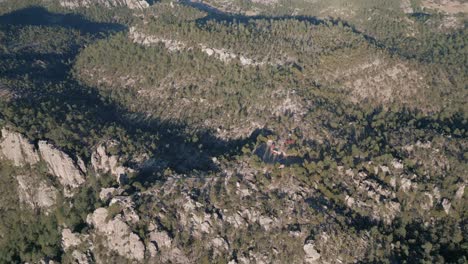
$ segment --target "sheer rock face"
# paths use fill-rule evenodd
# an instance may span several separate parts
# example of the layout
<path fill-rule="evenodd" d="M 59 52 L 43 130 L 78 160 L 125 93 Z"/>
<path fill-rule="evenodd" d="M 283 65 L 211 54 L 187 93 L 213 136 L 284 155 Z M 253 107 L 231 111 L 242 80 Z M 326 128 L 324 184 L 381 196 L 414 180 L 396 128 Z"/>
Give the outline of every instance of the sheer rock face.
<path fill-rule="evenodd" d="M 116 7 L 127 7 L 131 9 L 143 9 L 149 7 L 149 3 L 143 0 L 61 0 L 60 5 L 64 7 L 70 8 L 89 7 L 93 5 L 102 5 L 109 8 Z"/>
<path fill-rule="evenodd" d="M 1 130 L 2 136 L 2 140 L 0 144 L 1 156 L 8 160 L 12 161 L 15 166 L 22 166 L 27 164 L 32 165 L 39 161 L 39 156 L 36 151 L 33 145 L 25 138 L 21 134 L 12 132 L 4 128 Z"/>
<path fill-rule="evenodd" d="M 16 177 L 18 184 L 18 190 L 19 198 L 21 202 L 30 206 L 31 208 L 36 209 L 40 208 L 47 209 L 55 205 L 56 201 L 56 196 L 58 192 L 56 188 L 50 185 L 45 181 L 38 178 L 38 176 L 32 175 L 20 175 Z"/>
<path fill-rule="evenodd" d="M 25 137 L 18 133 L 9 131 L 8 129 L 2 128 L 2 140 L 0 143 L 0 156 L 8 160 L 11 160 L 15 166 L 33 165 L 39 162 L 42 158 L 46 163 L 50 173 L 58 177 L 60 182 L 65 188 L 65 195 L 71 195 L 69 190 L 77 187 L 85 182 L 84 172 L 79 167 L 85 168 L 81 160 L 81 166 L 78 166 L 69 156 L 45 141 L 39 141 L 38 146 L 39 152 Z M 19 184 L 20 198 L 26 203 L 30 204 L 34 207 L 50 207 L 55 201 L 55 195 L 56 189 L 49 185 L 44 181 L 40 181 L 37 177 L 31 176 L 19 176 L 17 179 Z"/>
<path fill-rule="evenodd" d="M 111 251 L 115 251 L 120 255 L 129 259 L 140 261 L 144 259 L 144 255 L 145 249 L 144 245 L 136 234 L 132 233 L 130 228 L 124 221 L 120 215 L 117 216 L 112 219 L 108 219 L 109 217 L 108 210 L 105 208 L 98 208 L 92 214 L 88 215 L 87 221 L 89 225 L 93 226 L 97 235 L 103 236 L 104 240 L 104 246 Z"/>
<path fill-rule="evenodd" d="M 68 155 L 64 153 L 45 141 L 40 141 L 38 145 L 39 145 L 39 151 L 43 159 L 47 164 L 50 173 L 58 177 L 60 182 L 65 188 L 67 196 L 67 189 L 71 189 L 75 188 L 79 186 L 85 182 L 85 178 L 82 172 L 75 163 Z"/>

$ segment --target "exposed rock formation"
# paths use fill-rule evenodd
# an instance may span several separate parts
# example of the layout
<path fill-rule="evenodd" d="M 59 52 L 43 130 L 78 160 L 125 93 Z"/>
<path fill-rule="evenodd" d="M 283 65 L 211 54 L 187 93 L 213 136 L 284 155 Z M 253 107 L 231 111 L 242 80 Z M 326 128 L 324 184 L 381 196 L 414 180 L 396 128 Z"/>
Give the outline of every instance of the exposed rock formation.
<path fill-rule="evenodd" d="M 163 250 L 166 248 L 170 248 L 172 243 L 172 240 L 167 233 L 168 232 L 156 230 L 152 232 L 151 232 L 149 236 L 151 241 L 154 242 L 159 250 Z"/>
<path fill-rule="evenodd" d="M 455 199 L 459 199 L 458 200 L 462 199 L 464 194 L 465 189 L 465 185 L 464 183 L 460 185 L 455 195 Z"/>
<path fill-rule="evenodd" d="M 278 3 L 280 1 L 276 0 L 250 0 L 254 3 L 266 5 L 273 5 Z"/>
<path fill-rule="evenodd" d="M 119 194 L 119 190 L 115 188 L 102 188 L 99 194 L 100 199 L 104 202 L 106 202 L 110 200 L 115 194 Z M 121 193 L 121 190 L 120 191 Z"/>
<path fill-rule="evenodd" d="M 128 196 L 118 196 L 114 198 L 113 198 L 110 203 L 109 205 L 117 204 L 121 209 L 122 215 L 122 219 L 127 223 L 133 224 L 137 223 L 140 219 L 138 215 L 135 210 L 135 205 L 133 201 L 132 202 L 132 197 Z"/>
<path fill-rule="evenodd" d="M 55 205 L 56 201 L 56 196 L 58 193 L 57 189 L 49 184 L 45 181 L 40 179 L 35 175 L 20 175 L 16 177 L 18 184 L 18 191 L 19 197 L 21 202 L 26 204 L 35 209 L 41 208 L 46 209 L 51 207 Z"/>
<path fill-rule="evenodd" d="M 4 128 L 1 130 L 2 134 L 2 140 L 0 144 L 1 156 L 7 159 L 12 161 L 15 166 L 22 166 L 27 164 L 32 165 L 39 161 L 39 156 L 36 151 L 33 145 L 25 138 L 21 134 L 9 131 L 9 130 Z"/>
<path fill-rule="evenodd" d="M 144 257 L 145 248 L 139 237 L 136 234 L 132 233 L 130 228 L 124 221 L 121 215 L 118 215 L 112 219 L 107 219 L 110 217 L 106 208 L 97 208 L 93 214 L 88 215 L 87 220 L 88 224 L 94 227 L 97 235 L 102 235 L 104 239 L 104 246 L 111 251 L 115 251 L 120 255 L 129 259 L 141 261 Z"/>
<path fill-rule="evenodd" d="M 77 167 L 85 168 L 83 161 L 79 161 L 79 167 L 69 156 L 45 141 L 38 142 L 39 152 L 25 137 L 18 133 L 12 132 L 4 128 L 2 130 L 2 140 L 0 144 L 0 155 L 4 158 L 12 161 L 15 166 L 33 165 L 39 162 L 42 158 L 46 163 L 50 173 L 58 177 L 60 182 L 65 188 L 65 195 L 71 195 L 69 189 L 75 188 L 85 182 L 83 171 Z M 20 198 L 27 203 L 34 203 L 33 207 L 48 207 L 54 203 L 56 189 L 42 181 L 37 182 L 37 177 L 19 176 L 18 178 Z"/>
<path fill-rule="evenodd" d="M 321 256 L 320 255 L 315 248 L 313 244 L 309 243 L 306 243 L 303 248 L 305 253 L 305 260 L 304 262 L 308 264 L 314 264 L 319 263 L 318 260 L 319 260 Z"/>
<path fill-rule="evenodd" d="M 115 142 L 107 142 L 109 143 L 99 145 L 96 149 L 92 154 L 91 158 L 91 162 L 92 166 L 96 172 L 101 173 L 109 173 L 114 176 L 117 180 L 119 182 L 125 181 L 127 174 L 133 172 L 133 170 L 129 168 L 120 165 L 119 157 L 112 155 L 108 154 L 108 149 L 118 143 Z"/>
<path fill-rule="evenodd" d="M 92 259 L 88 252 L 85 253 L 80 251 L 78 248 L 84 244 L 89 242 L 89 235 L 85 235 L 77 233 L 73 233 L 71 230 L 66 228 L 62 230 L 62 249 L 66 252 L 71 252 L 71 257 L 75 263 L 83 264 L 94 263 L 90 260 Z"/>
<path fill-rule="evenodd" d="M 95 5 L 102 5 L 109 8 L 116 7 L 127 7 L 131 9 L 143 9 L 149 7 L 149 3 L 143 0 L 60 0 L 60 4 L 64 7 L 70 8 L 89 7 Z"/>
<path fill-rule="evenodd" d="M 85 178 L 83 174 L 72 159 L 68 155 L 64 153 L 45 141 L 40 141 L 38 145 L 41 156 L 47 164 L 50 173 L 58 177 L 60 182 L 64 186 L 67 195 L 68 189 L 72 189 L 77 187 L 85 182 Z"/>
<path fill-rule="evenodd" d="M 225 63 L 228 63 L 232 61 L 236 60 L 240 61 L 241 65 L 248 66 L 261 66 L 267 63 L 264 61 L 258 61 L 243 55 L 238 55 L 235 53 L 225 49 L 221 48 L 208 47 L 206 44 L 201 43 L 194 47 L 189 47 L 186 43 L 179 41 L 151 35 L 148 35 L 143 32 L 138 31 L 135 27 L 131 27 L 129 31 L 129 38 L 135 42 L 143 45 L 148 46 L 160 43 L 164 44 L 167 49 L 172 52 L 176 51 L 189 50 L 196 48 L 200 49 L 204 53 L 211 57 L 213 57 Z M 271 65 L 275 65 L 276 64 L 268 63 Z"/>
<path fill-rule="evenodd" d="M 400 7 L 405 14 L 410 14 L 414 12 L 414 11 L 411 5 L 411 1 L 409 0 L 401 0 L 400 5 Z"/>
<path fill-rule="evenodd" d="M 446 13 L 451 14 L 464 13 L 468 13 L 468 2 L 464 1 L 450 0 L 424 0 L 421 5 L 424 8 L 432 9 L 440 11 Z"/>
<path fill-rule="evenodd" d="M 381 185 L 364 172 L 356 173 L 349 169 L 345 171 L 341 166 L 337 168 L 339 172 L 344 174 L 343 179 L 349 182 L 350 185 L 354 185 L 356 189 L 353 197 L 346 195 L 344 201 L 347 206 L 357 211 L 364 210 L 371 208 L 370 212 L 372 212 L 371 218 L 377 220 L 382 220 L 387 223 L 390 223 L 397 216 L 401 209 L 399 203 L 394 201 L 393 200 L 396 195 L 394 191 Z M 400 182 L 402 191 L 411 189 L 411 181 L 403 177 Z M 375 167 L 376 172 L 382 171 L 389 172 L 389 168 L 385 166 Z M 396 167 L 400 168 L 399 162 Z M 395 181 L 395 187 L 396 185 L 396 179 Z"/>
<path fill-rule="evenodd" d="M 62 247 L 65 251 L 69 249 L 70 248 L 79 246 L 80 244 L 84 242 L 85 239 L 87 239 L 87 236 L 84 236 L 80 234 L 72 233 L 73 232 L 69 229 L 63 229 L 62 232 Z"/>
<path fill-rule="evenodd" d="M 451 209 L 451 202 L 447 199 L 443 199 L 442 204 L 442 206 L 446 214 L 449 214 Z"/>
<path fill-rule="evenodd" d="M 72 252 L 72 256 L 75 261 L 75 263 L 82 264 L 84 264 L 95 263 L 90 261 L 88 256 L 85 254 L 77 250 L 75 250 Z"/>

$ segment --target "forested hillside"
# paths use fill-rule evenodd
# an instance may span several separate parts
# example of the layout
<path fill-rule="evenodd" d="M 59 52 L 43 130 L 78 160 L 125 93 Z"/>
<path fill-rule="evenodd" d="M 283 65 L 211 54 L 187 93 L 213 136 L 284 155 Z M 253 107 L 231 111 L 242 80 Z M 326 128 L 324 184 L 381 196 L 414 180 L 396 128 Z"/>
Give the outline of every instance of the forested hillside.
<path fill-rule="evenodd" d="M 88 0 L 0 0 L 0 193 L 0 263 L 403 263 L 466 263 L 468 256 L 467 202 L 465 188 L 468 179 L 467 60 L 466 2 L 451 1 L 373 1 L 367 0 L 341 1 L 273 0 L 192 2 L 188 1 Z"/>

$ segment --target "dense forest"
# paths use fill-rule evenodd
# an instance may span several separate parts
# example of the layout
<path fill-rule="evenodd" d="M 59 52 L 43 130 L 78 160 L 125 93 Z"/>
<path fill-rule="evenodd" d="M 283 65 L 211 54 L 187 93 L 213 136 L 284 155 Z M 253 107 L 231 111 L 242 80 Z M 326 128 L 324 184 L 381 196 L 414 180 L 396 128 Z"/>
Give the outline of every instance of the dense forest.
<path fill-rule="evenodd" d="M 0 1 L 0 193 L 0 263 L 286 263 L 466 263 L 468 256 L 468 205 L 465 192 L 468 173 L 467 75 L 468 54 L 465 12 L 452 14 L 427 8 L 429 1 L 287 1 L 216 1 L 196 2 L 100 0 L 90 4 L 86 1 Z"/>

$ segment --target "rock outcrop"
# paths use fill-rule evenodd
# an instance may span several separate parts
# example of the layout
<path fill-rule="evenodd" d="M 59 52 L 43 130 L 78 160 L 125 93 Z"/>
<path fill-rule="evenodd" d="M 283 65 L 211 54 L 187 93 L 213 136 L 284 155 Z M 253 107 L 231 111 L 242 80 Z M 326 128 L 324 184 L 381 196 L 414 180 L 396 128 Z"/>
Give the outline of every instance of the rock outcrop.
<path fill-rule="evenodd" d="M 89 254 L 89 251 L 85 252 L 79 251 L 79 247 L 85 244 L 89 245 L 89 235 L 85 235 L 77 233 L 74 233 L 69 229 L 66 228 L 62 230 L 62 248 L 64 252 L 71 252 L 70 256 L 74 263 L 84 264 L 93 263 L 92 258 Z"/>
<path fill-rule="evenodd" d="M 121 162 L 117 156 L 108 154 L 108 149 L 116 144 L 116 142 L 109 142 L 105 144 L 100 144 L 92 154 L 91 159 L 91 163 L 93 168 L 98 174 L 103 173 L 109 173 L 114 176 L 119 183 L 123 182 L 126 178 L 128 173 L 132 173 L 133 171 L 131 168 L 125 167 L 121 165 L 120 166 Z"/>
<path fill-rule="evenodd" d="M 60 4 L 61 6 L 74 9 L 74 8 L 85 7 L 89 7 L 95 5 L 100 5 L 104 6 L 108 8 L 119 7 L 127 7 L 131 9 L 143 9 L 149 7 L 149 5 L 147 1 L 141 0 L 60 0 Z"/>
<path fill-rule="evenodd" d="M 88 236 L 80 235 L 82 234 L 72 233 L 73 232 L 69 229 L 63 229 L 62 232 L 62 247 L 64 251 L 65 251 L 71 248 L 79 246 L 82 243 L 86 240 Z"/>
<path fill-rule="evenodd" d="M 37 152 L 32 144 L 24 137 L 21 134 L 13 132 L 7 129 L 3 128 L 1 131 L 2 135 L 2 140 L 0 144 L 0 148 L 1 156 L 6 159 L 12 161 L 15 166 L 32 165 L 36 163 L 40 160 Z"/>
<path fill-rule="evenodd" d="M 129 38 L 134 42 L 145 46 L 149 46 L 161 43 L 171 52 L 198 49 L 209 56 L 217 59 L 225 63 L 229 63 L 236 60 L 240 62 L 244 66 L 261 66 L 267 64 L 275 66 L 276 65 L 283 64 L 283 62 L 279 62 L 276 64 L 271 63 L 267 63 L 266 60 L 262 61 L 257 60 L 248 57 L 244 55 L 239 55 L 234 52 L 228 50 L 223 48 L 218 48 L 210 47 L 202 43 L 199 44 L 192 47 L 182 41 L 170 39 L 165 38 L 153 35 L 149 35 L 139 31 L 136 27 L 131 27 L 129 31 Z"/>
<path fill-rule="evenodd" d="M 70 190 L 77 187 L 86 181 L 83 171 L 86 169 L 82 160 L 78 159 L 78 164 L 72 158 L 49 143 L 45 141 L 39 141 L 38 145 L 38 149 L 32 144 L 21 134 L 2 128 L 2 140 L 0 143 L 0 156 L 5 159 L 12 161 L 15 166 L 34 165 L 42 159 L 46 163 L 50 173 L 58 177 L 59 181 L 65 189 L 65 195 L 70 196 Z M 17 178 L 19 184 L 20 198 L 28 204 L 34 203 L 34 207 L 47 207 L 54 203 L 56 189 L 43 181 L 39 181 L 35 176 L 20 176 Z"/>
<path fill-rule="evenodd" d="M 96 232 L 96 235 L 102 235 L 104 239 L 104 246 L 111 251 L 115 251 L 120 255 L 129 259 L 140 261 L 144 259 L 144 255 L 145 249 L 144 245 L 140 239 L 136 234 L 132 233 L 130 227 L 124 221 L 121 215 L 118 215 L 112 219 L 108 219 L 110 216 L 106 208 L 98 208 L 92 214 L 88 215 L 87 220 L 88 224 L 92 226 Z"/>
<path fill-rule="evenodd" d="M 52 145 L 45 141 L 41 141 L 38 143 L 39 147 L 39 151 L 42 158 L 47 164 L 50 173 L 58 177 L 60 182 L 64 187 L 66 191 L 66 195 L 69 195 L 68 190 L 75 188 L 79 186 L 85 182 L 85 178 L 83 172 L 79 169 L 77 165 L 68 155 L 56 148 Z"/>
<path fill-rule="evenodd" d="M 345 170 L 340 165 L 338 168 L 338 172 L 343 175 L 343 180 L 349 182 L 350 186 L 354 185 L 354 194 L 351 196 L 345 194 L 344 204 L 356 211 L 367 210 L 372 213 L 369 215 L 372 219 L 389 223 L 397 216 L 401 209 L 399 203 L 394 201 L 396 194 L 392 189 L 381 185 L 368 174 L 363 172 L 355 173 L 352 169 Z M 412 183 L 409 179 L 401 178 L 400 183 L 400 189 L 403 191 L 411 189 Z M 380 171 L 388 173 L 390 169 L 386 166 L 379 167 L 375 167 L 374 169 L 377 174 Z M 401 170 L 402 166 L 401 164 L 395 161 L 393 165 L 395 169 Z M 396 178 L 394 184 L 396 187 Z"/>
<path fill-rule="evenodd" d="M 151 242 L 157 243 L 156 244 L 159 250 L 163 250 L 165 248 L 170 248 L 172 243 L 172 240 L 167 233 L 168 232 L 156 230 L 152 232 L 149 235 Z"/>
<path fill-rule="evenodd" d="M 461 200 L 463 198 L 465 189 L 465 184 L 463 183 L 464 184 L 460 184 L 458 189 L 457 190 L 455 195 L 455 199 Z"/>
<path fill-rule="evenodd" d="M 308 264 L 313 264 L 320 263 L 318 262 L 321 256 L 317 251 L 314 246 L 314 245 L 310 243 L 306 243 L 303 248 L 305 253 L 305 257 L 304 262 Z"/>
<path fill-rule="evenodd" d="M 18 193 L 20 201 L 34 209 L 46 209 L 50 208 L 56 204 L 56 197 L 58 193 L 57 189 L 35 175 L 18 175 L 16 177 L 18 184 Z"/>
<path fill-rule="evenodd" d="M 123 191 L 120 189 L 112 188 L 112 187 L 110 188 L 105 188 L 101 189 L 100 193 L 99 194 L 100 199 L 104 202 L 107 202 L 115 196 L 113 195 L 118 195 Z"/>
<path fill-rule="evenodd" d="M 406 14 L 410 14 L 414 12 L 413 7 L 412 9 L 411 1 L 409 0 L 401 0 L 400 5 L 401 10 Z"/>

